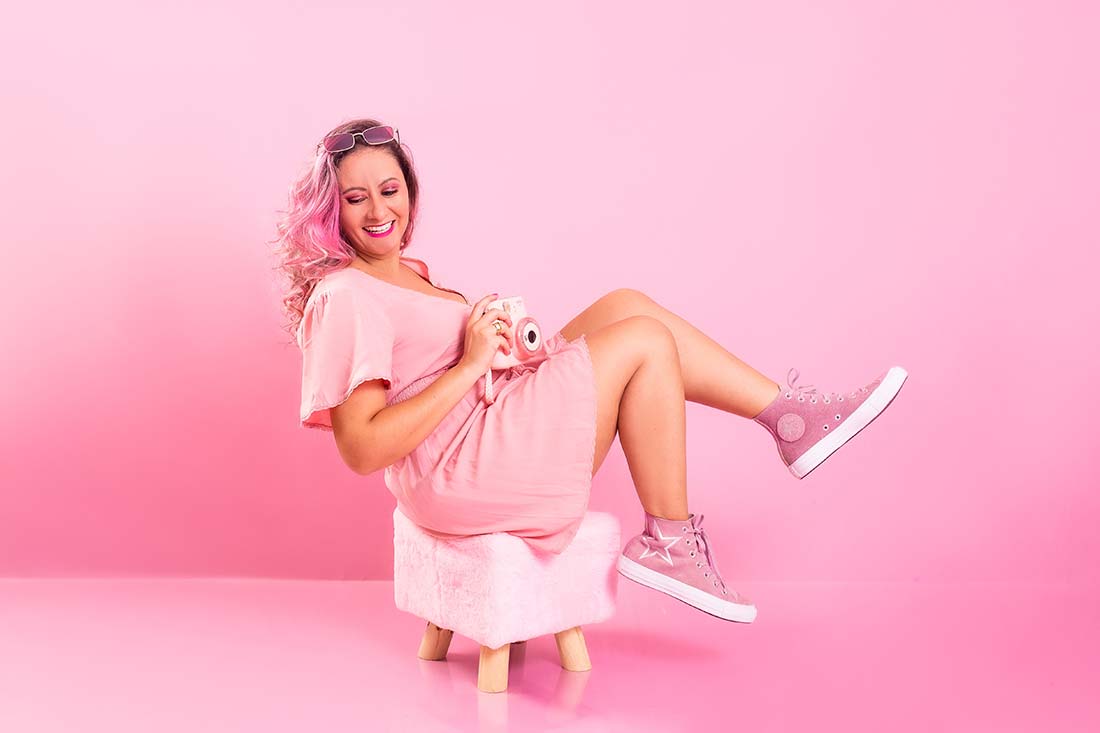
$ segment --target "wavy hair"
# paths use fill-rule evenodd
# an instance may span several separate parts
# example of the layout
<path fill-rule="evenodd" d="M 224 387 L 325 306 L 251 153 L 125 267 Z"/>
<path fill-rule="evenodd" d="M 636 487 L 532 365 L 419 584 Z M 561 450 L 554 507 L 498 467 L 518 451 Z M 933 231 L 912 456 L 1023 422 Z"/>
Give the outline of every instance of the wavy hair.
<path fill-rule="evenodd" d="M 267 243 L 275 245 L 276 268 L 284 278 L 282 304 L 283 314 L 290 320 L 283 326 L 295 341 L 306 303 L 318 281 L 328 273 L 346 267 L 355 259 L 356 251 L 344 236 L 339 223 L 340 199 L 337 178 L 337 170 L 342 159 L 359 147 L 366 146 L 361 137 L 355 137 L 355 147 L 332 155 L 319 146 L 314 158 L 306 164 L 290 190 L 287 209 L 278 211 L 277 238 Z M 410 244 L 419 207 L 419 185 L 408 146 L 391 141 L 382 145 L 370 146 L 385 149 L 394 156 L 405 178 L 410 204 L 409 218 L 400 248 L 403 252 Z M 383 124 L 377 120 L 364 118 L 344 122 L 325 135 L 360 131 Z"/>

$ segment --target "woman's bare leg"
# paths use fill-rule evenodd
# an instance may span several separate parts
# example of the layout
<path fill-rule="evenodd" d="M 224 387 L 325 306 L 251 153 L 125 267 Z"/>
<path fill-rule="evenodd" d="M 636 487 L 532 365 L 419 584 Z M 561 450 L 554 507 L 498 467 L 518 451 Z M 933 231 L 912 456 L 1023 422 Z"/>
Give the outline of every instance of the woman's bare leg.
<path fill-rule="evenodd" d="M 673 334 L 659 320 L 646 316 L 634 316 L 615 322 L 586 335 L 597 384 L 597 432 L 595 456 L 592 471 L 594 475 L 606 456 L 617 432 L 642 506 L 649 514 L 670 519 L 688 519 L 686 488 L 685 400 L 678 349 Z"/>
<path fill-rule="evenodd" d="M 742 417 L 753 418 L 772 402 L 780 391 L 780 386 L 736 357 L 678 315 L 664 308 L 640 291 L 628 289 L 619 289 L 605 295 L 561 329 L 563 336 L 570 341 L 583 334 L 587 335 L 616 322 L 634 316 L 648 316 L 662 322 L 674 336 L 679 354 L 686 400 L 717 408 Z"/>

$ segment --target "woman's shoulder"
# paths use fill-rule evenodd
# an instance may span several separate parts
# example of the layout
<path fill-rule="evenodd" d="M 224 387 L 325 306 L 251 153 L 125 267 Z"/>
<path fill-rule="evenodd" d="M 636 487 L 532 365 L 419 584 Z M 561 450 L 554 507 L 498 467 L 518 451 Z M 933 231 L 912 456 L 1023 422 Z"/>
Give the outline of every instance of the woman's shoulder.
<path fill-rule="evenodd" d="M 370 287 L 369 275 L 359 272 L 354 268 L 349 266 L 328 272 L 317 281 L 307 301 L 307 308 L 311 302 L 329 300 L 335 297 L 341 300 L 367 304 L 377 302 L 379 297 L 378 291 Z"/>

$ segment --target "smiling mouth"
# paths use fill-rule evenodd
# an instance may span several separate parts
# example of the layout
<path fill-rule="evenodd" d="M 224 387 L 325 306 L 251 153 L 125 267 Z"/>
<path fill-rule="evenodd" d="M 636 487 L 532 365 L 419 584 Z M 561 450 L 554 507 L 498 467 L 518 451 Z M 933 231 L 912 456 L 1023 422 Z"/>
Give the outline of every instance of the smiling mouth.
<path fill-rule="evenodd" d="M 395 220 L 391 220 L 390 222 L 384 225 L 377 227 L 364 227 L 364 230 L 372 234 L 379 234 L 388 232 L 395 224 Z"/>

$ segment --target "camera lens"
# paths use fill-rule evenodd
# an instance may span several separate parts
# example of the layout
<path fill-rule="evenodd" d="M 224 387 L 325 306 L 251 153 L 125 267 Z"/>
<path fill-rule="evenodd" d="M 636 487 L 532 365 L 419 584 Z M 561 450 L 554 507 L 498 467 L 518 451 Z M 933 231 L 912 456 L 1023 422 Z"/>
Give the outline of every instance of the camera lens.
<path fill-rule="evenodd" d="M 530 318 L 520 324 L 519 330 L 521 343 L 528 352 L 532 353 L 538 350 L 541 345 L 541 331 L 537 323 Z"/>

